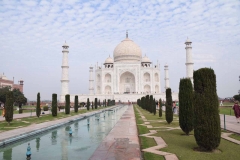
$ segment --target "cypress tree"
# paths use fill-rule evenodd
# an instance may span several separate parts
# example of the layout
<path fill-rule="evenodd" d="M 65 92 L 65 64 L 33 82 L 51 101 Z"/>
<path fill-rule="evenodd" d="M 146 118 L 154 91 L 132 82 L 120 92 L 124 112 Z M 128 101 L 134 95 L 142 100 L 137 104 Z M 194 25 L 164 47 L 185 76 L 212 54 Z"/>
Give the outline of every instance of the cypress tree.
<path fill-rule="evenodd" d="M 179 89 L 179 124 L 182 130 L 188 135 L 189 135 L 189 131 L 190 133 L 193 129 L 193 89 L 191 81 L 189 78 L 185 78 L 180 80 Z"/>
<path fill-rule="evenodd" d="M 101 108 L 100 98 L 99 100 L 99 105 Z"/>
<path fill-rule="evenodd" d="M 38 93 L 37 96 L 37 100 L 36 113 L 37 117 L 39 118 L 39 117 L 41 113 L 40 102 L 40 93 Z"/>
<path fill-rule="evenodd" d="M 98 102 L 96 97 L 95 100 L 95 104 L 94 102 L 95 108 L 96 110 L 97 108 L 97 104 Z"/>
<path fill-rule="evenodd" d="M 166 89 L 166 101 L 165 105 L 166 109 L 165 116 L 166 120 L 168 123 L 169 125 L 173 120 L 173 116 L 172 105 L 172 101 L 171 88 L 167 88 L 169 89 Z"/>
<path fill-rule="evenodd" d="M 152 113 L 153 113 L 153 97 L 154 96 L 150 95 L 150 100 L 148 105 L 149 107 L 149 112 Z"/>
<path fill-rule="evenodd" d="M 144 109 L 144 105 L 143 98 L 145 97 L 141 97 L 140 101 L 140 105 L 138 106 L 142 106 L 140 107 Z"/>
<path fill-rule="evenodd" d="M 197 143 L 199 147 L 209 151 L 211 151 L 215 149 L 219 146 L 221 138 L 221 132 L 219 112 L 219 105 L 218 98 L 216 90 L 216 76 L 213 69 L 207 68 L 202 68 L 196 71 L 195 71 L 193 76 L 194 80 L 194 91 L 195 89 L 193 101 L 194 107 L 194 136 Z"/>
<path fill-rule="evenodd" d="M 107 106 L 106 103 L 106 98 L 105 101 L 105 108 Z"/>
<path fill-rule="evenodd" d="M 94 104 L 92 100 L 92 111 L 94 108 Z"/>
<path fill-rule="evenodd" d="M 10 123 L 13 119 L 13 106 L 14 100 L 13 93 L 12 91 L 8 91 L 6 95 L 5 110 L 5 119 L 8 123 L 9 126 Z"/>
<path fill-rule="evenodd" d="M 52 116 L 57 116 L 57 94 L 52 94 Z"/>
<path fill-rule="evenodd" d="M 154 97 L 153 102 L 153 114 L 156 115 L 156 102 Z"/>
<path fill-rule="evenodd" d="M 162 101 L 163 100 L 159 99 L 159 117 L 162 117 Z"/>
<path fill-rule="evenodd" d="M 74 102 L 74 111 L 77 112 L 78 112 L 78 96 L 76 94 Z"/>
<path fill-rule="evenodd" d="M 149 95 L 146 95 L 145 106 L 145 108 L 148 112 L 149 110 L 149 102 L 150 100 Z"/>
<path fill-rule="evenodd" d="M 91 109 L 90 108 L 90 105 L 89 98 L 87 98 L 87 110 Z"/>
<path fill-rule="evenodd" d="M 68 94 L 66 95 L 65 96 L 65 114 L 70 114 L 70 95 Z"/>

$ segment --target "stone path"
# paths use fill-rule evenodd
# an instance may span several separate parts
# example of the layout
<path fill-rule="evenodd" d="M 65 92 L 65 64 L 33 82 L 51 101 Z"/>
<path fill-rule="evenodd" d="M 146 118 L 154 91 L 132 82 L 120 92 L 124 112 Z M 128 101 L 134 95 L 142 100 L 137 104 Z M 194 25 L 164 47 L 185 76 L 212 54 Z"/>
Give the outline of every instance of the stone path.
<path fill-rule="evenodd" d="M 107 136 L 102 142 L 91 157 L 90 160 L 140 160 L 141 158 L 141 154 L 138 136 L 138 134 L 133 107 L 132 105 L 129 105 L 128 108 L 121 118 Z"/>

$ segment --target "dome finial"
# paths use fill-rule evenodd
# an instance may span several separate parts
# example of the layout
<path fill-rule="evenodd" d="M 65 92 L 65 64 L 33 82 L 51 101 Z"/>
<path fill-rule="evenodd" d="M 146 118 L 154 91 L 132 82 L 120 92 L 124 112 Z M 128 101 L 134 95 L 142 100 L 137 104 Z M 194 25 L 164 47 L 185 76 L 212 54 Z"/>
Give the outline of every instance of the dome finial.
<path fill-rule="evenodd" d="M 128 38 L 128 30 L 126 30 L 126 38 Z"/>

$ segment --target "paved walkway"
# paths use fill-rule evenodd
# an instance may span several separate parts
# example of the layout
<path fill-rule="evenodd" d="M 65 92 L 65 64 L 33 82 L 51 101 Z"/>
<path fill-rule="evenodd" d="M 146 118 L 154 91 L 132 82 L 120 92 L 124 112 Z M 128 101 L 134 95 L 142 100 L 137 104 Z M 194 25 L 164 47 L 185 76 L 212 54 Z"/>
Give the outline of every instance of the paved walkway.
<path fill-rule="evenodd" d="M 138 133 L 136 125 L 134 110 L 132 105 L 130 105 L 126 111 L 122 116 L 121 118 L 103 141 L 102 142 L 91 157 L 90 160 L 140 160 L 141 158 L 141 154 L 138 136 Z"/>

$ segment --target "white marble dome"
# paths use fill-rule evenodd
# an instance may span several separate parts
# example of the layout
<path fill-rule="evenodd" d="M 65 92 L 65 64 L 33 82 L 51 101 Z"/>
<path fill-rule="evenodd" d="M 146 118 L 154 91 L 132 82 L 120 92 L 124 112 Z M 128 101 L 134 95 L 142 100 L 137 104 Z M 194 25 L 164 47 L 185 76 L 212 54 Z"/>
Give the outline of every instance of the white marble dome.
<path fill-rule="evenodd" d="M 130 62 L 135 61 L 141 61 L 142 53 L 142 52 L 139 46 L 130 39 L 128 38 L 124 39 L 120 44 L 118 44 L 114 50 L 114 54 L 113 52 L 114 57 L 114 61 L 116 62 L 123 61 L 121 62 L 132 61 Z"/>
<path fill-rule="evenodd" d="M 107 64 L 111 63 L 111 64 L 115 61 L 109 56 L 105 61 L 104 65 L 105 64 Z"/>
<path fill-rule="evenodd" d="M 145 55 L 142 59 L 142 63 L 151 63 L 150 59 Z"/>

